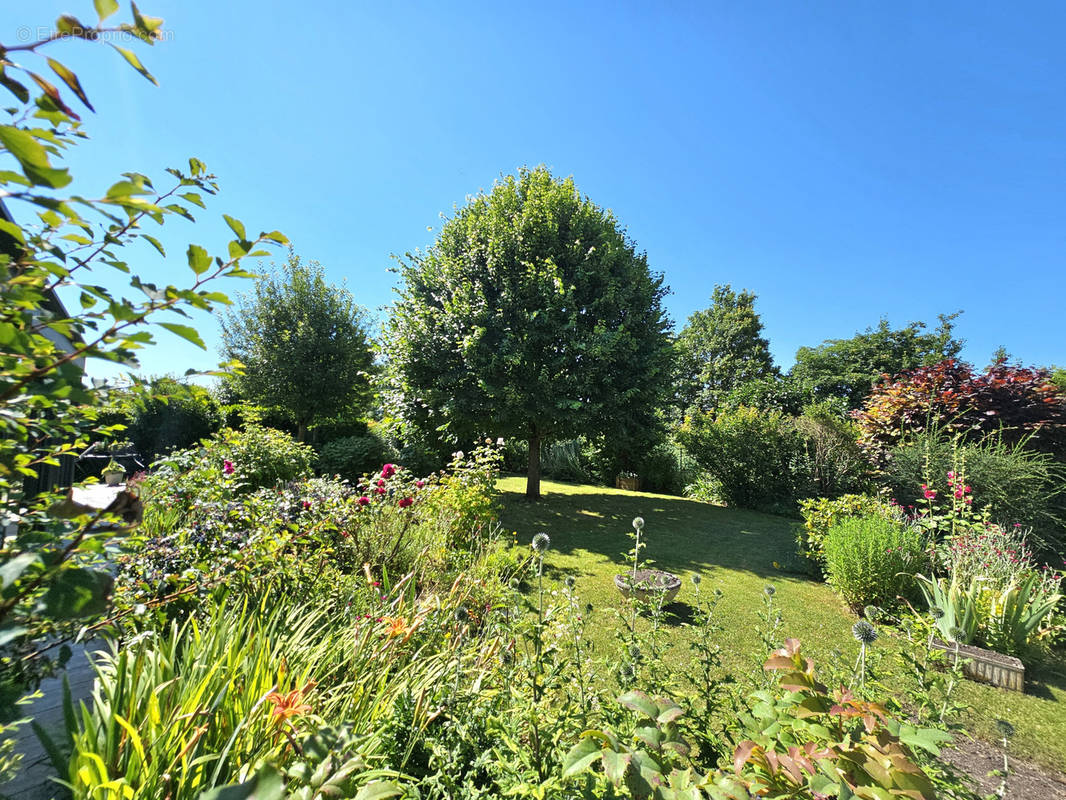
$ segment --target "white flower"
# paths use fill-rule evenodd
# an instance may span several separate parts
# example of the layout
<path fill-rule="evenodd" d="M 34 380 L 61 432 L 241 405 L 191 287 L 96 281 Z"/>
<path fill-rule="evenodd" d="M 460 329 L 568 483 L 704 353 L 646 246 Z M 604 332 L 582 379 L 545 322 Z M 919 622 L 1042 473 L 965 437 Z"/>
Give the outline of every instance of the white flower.
<path fill-rule="evenodd" d="M 496 441 L 497 446 L 504 446 L 505 442 L 505 441 L 503 437 L 499 437 Z"/>
<path fill-rule="evenodd" d="M 452 454 L 454 459 L 458 459 L 460 460 L 464 458 L 465 456 L 464 452 L 461 450 L 457 450 L 459 451 L 456 451 Z"/>

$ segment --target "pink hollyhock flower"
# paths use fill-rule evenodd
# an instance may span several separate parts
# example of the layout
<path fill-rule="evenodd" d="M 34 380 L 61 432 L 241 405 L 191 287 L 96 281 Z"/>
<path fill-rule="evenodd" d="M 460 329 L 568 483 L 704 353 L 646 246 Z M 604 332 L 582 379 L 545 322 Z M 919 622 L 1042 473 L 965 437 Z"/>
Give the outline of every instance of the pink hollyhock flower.
<path fill-rule="evenodd" d="M 948 471 L 950 472 L 947 472 L 947 477 L 949 480 L 953 480 L 956 474 L 952 471 Z"/>
<path fill-rule="evenodd" d="M 413 503 L 413 498 L 409 497 L 403 497 L 398 502 L 398 506 L 401 508 L 405 508 L 411 506 Z"/>
<path fill-rule="evenodd" d="M 228 475 L 233 474 L 235 470 L 235 466 L 233 462 L 227 459 L 228 460 L 224 460 L 223 466 L 223 470 L 224 474 Z"/>
<path fill-rule="evenodd" d="M 376 487 L 380 488 L 385 486 L 385 482 L 383 479 L 379 479 L 376 483 Z"/>
<path fill-rule="evenodd" d="M 924 492 L 924 497 L 929 500 L 934 499 L 937 495 L 936 491 L 927 489 Z"/>
<path fill-rule="evenodd" d="M 364 496 L 359 497 L 358 501 L 357 501 L 360 506 L 365 506 L 370 504 L 370 498 L 364 495 Z"/>
<path fill-rule="evenodd" d="M 383 466 L 381 471 L 382 477 L 386 479 L 391 478 L 395 474 L 396 470 L 395 465 L 388 463 Z"/>
<path fill-rule="evenodd" d="M 375 490 L 375 492 L 379 495 L 384 495 L 386 491 L 382 486 L 378 486 Z"/>
<path fill-rule="evenodd" d="M 425 485 L 425 481 L 421 480 L 417 480 L 419 481 L 416 481 L 416 487 L 419 488 L 423 488 Z"/>
<path fill-rule="evenodd" d="M 962 489 L 956 489 L 954 493 L 954 497 L 957 499 L 961 499 L 962 498 L 964 493 Z"/>

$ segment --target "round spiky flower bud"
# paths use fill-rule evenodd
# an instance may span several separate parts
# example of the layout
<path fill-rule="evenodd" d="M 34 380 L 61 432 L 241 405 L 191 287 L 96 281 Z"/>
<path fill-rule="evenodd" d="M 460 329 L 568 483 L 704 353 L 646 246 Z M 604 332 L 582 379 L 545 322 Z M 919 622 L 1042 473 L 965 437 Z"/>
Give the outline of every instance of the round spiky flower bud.
<path fill-rule="evenodd" d="M 640 658 L 641 654 L 640 648 L 635 644 L 630 645 L 628 652 L 630 656 L 635 660 Z"/>
<path fill-rule="evenodd" d="M 469 621 L 470 617 L 469 611 L 463 606 L 460 606 L 455 609 L 454 615 L 457 622 L 461 624 L 464 624 Z"/>
<path fill-rule="evenodd" d="M 855 639 L 862 644 L 867 645 L 872 645 L 878 638 L 878 634 L 873 625 L 866 620 L 858 620 L 852 627 L 852 634 Z"/>
<path fill-rule="evenodd" d="M 573 590 L 576 583 L 575 578 L 571 575 L 567 575 L 564 580 L 564 586 L 569 590 Z"/>
<path fill-rule="evenodd" d="M 623 664 L 620 668 L 619 672 L 620 676 L 623 681 L 631 681 L 635 676 L 635 672 L 631 664 Z"/>
<path fill-rule="evenodd" d="M 532 549 L 539 554 L 544 553 L 550 546 L 550 536 L 545 532 L 538 532 L 532 539 Z"/>
<path fill-rule="evenodd" d="M 944 617 L 945 613 L 943 609 L 937 606 L 932 606 L 930 610 L 932 616 L 936 621 Z"/>
<path fill-rule="evenodd" d="M 776 592 L 776 588 L 772 585 L 768 585 L 764 587 L 764 593 L 769 597 L 773 597 Z"/>
<path fill-rule="evenodd" d="M 882 609 L 874 605 L 866 605 L 863 610 L 863 614 L 866 619 L 873 623 L 879 622 L 883 615 Z"/>
<path fill-rule="evenodd" d="M 953 627 L 949 632 L 950 638 L 955 642 L 963 645 L 966 638 L 966 632 L 959 627 Z"/>
<path fill-rule="evenodd" d="M 691 581 L 695 586 L 699 586 L 702 579 L 700 573 L 693 573 L 691 576 Z"/>
<path fill-rule="evenodd" d="M 645 523 L 643 517 L 638 516 L 633 519 L 632 524 L 635 530 L 639 532 L 644 528 Z"/>

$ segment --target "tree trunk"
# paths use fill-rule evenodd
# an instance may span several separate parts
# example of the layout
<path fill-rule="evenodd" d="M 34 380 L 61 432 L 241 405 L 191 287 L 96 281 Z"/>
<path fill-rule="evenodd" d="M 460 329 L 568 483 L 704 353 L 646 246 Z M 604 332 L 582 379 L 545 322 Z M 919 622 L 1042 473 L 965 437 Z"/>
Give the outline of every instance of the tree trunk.
<path fill-rule="evenodd" d="M 302 443 L 305 442 L 307 433 L 307 428 L 306 424 L 302 423 L 298 423 L 297 437 L 297 441 Z"/>
<path fill-rule="evenodd" d="M 541 440 L 539 435 L 531 432 L 528 441 L 528 464 L 526 498 L 531 501 L 540 499 L 540 481 L 541 477 L 540 458 L 540 448 Z"/>

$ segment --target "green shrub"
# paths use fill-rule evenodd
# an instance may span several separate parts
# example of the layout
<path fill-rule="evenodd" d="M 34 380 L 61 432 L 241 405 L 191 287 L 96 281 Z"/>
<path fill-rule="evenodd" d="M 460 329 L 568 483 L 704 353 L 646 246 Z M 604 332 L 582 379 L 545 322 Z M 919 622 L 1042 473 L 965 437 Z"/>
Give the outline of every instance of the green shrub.
<path fill-rule="evenodd" d="M 715 416 L 702 412 L 688 417 L 678 434 L 678 440 L 685 449 L 720 487 L 722 499 L 731 506 L 771 511 L 791 511 L 797 493 L 805 482 L 800 468 L 804 450 L 803 439 L 789 418 L 776 411 L 762 411 L 748 407 L 740 407 L 733 411 L 724 411 Z"/>
<path fill-rule="evenodd" d="M 288 434 L 271 428 L 251 426 L 242 431 L 224 429 L 204 443 L 204 456 L 222 463 L 229 461 L 248 488 L 261 488 L 309 476 L 314 456 L 313 450 L 308 446 L 297 442 Z"/>
<path fill-rule="evenodd" d="M 199 447 L 176 452 L 161 461 L 146 480 L 143 489 L 147 497 L 174 504 L 185 505 L 225 500 L 236 495 L 310 476 L 314 452 L 309 446 L 298 443 L 285 433 L 269 428 L 251 426 L 243 431 L 223 429 L 212 437 L 201 442 Z"/>
<path fill-rule="evenodd" d="M 834 499 L 822 497 L 803 500 L 800 504 L 800 512 L 803 518 L 803 525 L 797 529 L 797 541 L 798 551 L 820 570 L 824 570 L 825 564 L 824 544 L 830 530 L 835 525 L 850 517 L 863 516 L 875 516 L 887 519 L 898 519 L 902 516 L 899 508 L 879 497 L 857 494 L 847 494 Z"/>
<path fill-rule="evenodd" d="M 1024 442 L 1012 444 L 993 437 L 979 443 L 959 443 L 933 432 L 890 451 L 881 479 L 894 498 L 904 505 L 920 504 L 923 484 L 931 477 L 936 478 L 953 471 L 965 473 L 967 483 L 971 486 L 975 513 L 987 511 L 992 521 L 1010 525 L 1017 523 L 1031 530 L 1034 543 L 1048 550 L 1059 550 L 1066 539 L 1066 466 L 1046 454 L 1027 449 Z"/>
<path fill-rule="evenodd" d="M 927 536 L 916 527 L 879 516 L 849 517 L 831 527 L 825 542 L 825 556 L 827 580 L 851 608 L 857 610 L 869 605 L 888 607 L 897 604 L 897 596 L 913 600 L 918 589 L 914 574 L 925 570 L 929 562 Z"/>
<path fill-rule="evenodd" d="M 329 475 L 337 475 L 354 481 L 366 474 L 376 471 L 387 461 L 395 457 L 386 443 L 376 432 L 368 431 L 364 434 L 342 437 L 329 442 L 322 447 L 318 456 L 317 466 L 319 472 Z"/>

